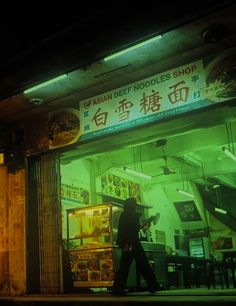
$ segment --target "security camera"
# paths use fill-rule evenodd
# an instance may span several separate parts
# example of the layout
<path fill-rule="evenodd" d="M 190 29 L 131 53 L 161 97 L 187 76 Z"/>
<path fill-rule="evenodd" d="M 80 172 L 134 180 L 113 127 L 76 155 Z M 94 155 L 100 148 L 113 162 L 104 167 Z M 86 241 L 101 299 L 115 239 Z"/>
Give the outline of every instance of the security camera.
<path fill-rule="evenodd" d="M 221 40 L 225 37 L 227 31 L 225 26 L 221 24 L 213 24 L 215 25 L 211 25 L 202 31 L 202 36 L 203 40 L 207 43 L 216 43 Z"/>

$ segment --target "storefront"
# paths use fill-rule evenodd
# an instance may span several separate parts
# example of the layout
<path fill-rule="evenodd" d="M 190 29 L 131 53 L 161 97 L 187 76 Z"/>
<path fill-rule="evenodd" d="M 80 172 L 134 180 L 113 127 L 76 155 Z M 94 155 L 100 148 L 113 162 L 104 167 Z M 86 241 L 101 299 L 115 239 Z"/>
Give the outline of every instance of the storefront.
<path fill-rule="evenodd" d="M 142 222 L 152 216 L 160 215 L 159 220 L 152 222 L 150 230 L 151 241 L 144 245 L 160 282 L 169 285 L 168 267 L 165 260 L 166 256 L 189 256 L 207 259 L 218 254 L 222 251 L 235 249 L 236 237 L 235 232 L 217 219 L 207 207 L 203 195 L 202 187 L 211 188 L 217 200 L 216 205 L 223 209 L 222 195 L 215 191 L 214 184 L 207 177 L 219 178 L 226 172 L 232 172 L 232 161 L 226 160 L 222 148 L 228 145 L 233 146 L 233 132 L 228 138 L 225 134 L 226 127 L 235 132 L 235 109 L 227 102 L 235 100 L 235 92 L 227 82 L 219 82 L 219 72 L 209 67 L 219 67 L 216 56 L 172 69 L 168 71 L 80 102 L 80 109 L 77 104 L 51 113 L 38 124 L 37 136 L 31 137 L 30 122 L 26 123 L 25 130 L 29 140 L 28 147 L 26 202 L 27 216 L 23 216 L 26 226 L 26 246 L 21 248 L 22 252 L 27 249 L 27 255 L 22 278 L 23 288 L 20 292 L 48 294 L 52 293 L 77 292 L 85 288 L 100 290 L 111 287 L 119 255 L 115 243 L 115 236 L 118 218 L 124 200 L 129 197 L 136 197 L 142 217 Z M 128 285 L 133 288 L 142 287 L 143 282 L 133 267 Z M 220 238 L 229 243 L 217 245 Z M 231 51 L 229 58 L 230 68 L 233 63 Z M 213 149 L 220 151 L 211 158 Z M 220 172 L 215 168 L 218 162 Z"/>
<path fill-rule="evenodd" d="M 218 155 L 220 171 L 214 171 L 214 161 L 209 165 L 203 160 L 211 147 L 220 148 L 232 143 L 233 135 L 226 137 L 225 132 L 229 127 L 232 132 L 236 122 L 225 123 L 231 110 L 224 104 L 225 100 L 233 100 L 234 96 L 219 80 L 219 75 L 212 76 L 210 70 L 215 72 L 222 61 L 222 56 L 197 61 L 128 85 L 81 102 L 80 109 L 64 109 L 50 115 L 50 134 L 49 145 L 50 149 L 60 149 L 60 176 L 62 223 L 62 238 L 69 253 L 70 267 L 72 274 L 72 287 L 110 288 L 118 257 L 114 248 L 117 219 L 114 224 L 113 212 L 117 209 L 122 211 L 123 200 L 129 197 L 136 197 L 142 216 L 141 222 L 150 217 L 159 214 L 160 218 L 157 223 L 151 225 L 150 232 L 153 242 L 144 245 L 150 260 L 153 264 L 159 281 L 168 286 L 170 275 L 165 261 L 168 256 L 186 256 L 207 259 L 220 255 L 220 251 L 226 251 L 234 248 L 235 236 L 229 227 L 217 224 L 217 215 L 210 214 L 201 189 L 206 187 L 211 189 L 216 198 L 215 206 L 223 206 L 222 195 L 212 182 L 208 182 L 206 177 L 210 176 L 214 178 L 229 170 L 232 165 L 232 161 L 223 166 L 220 160 L 224 161 L 222 149 Z M 133 289 L 144 285 L 133 268 L 129 284 Z M 112 212 L 104 219 L 102 205 L 108 205 Z M 229 242 L 229 247 L 217 246 L 218 241 L 223 238 Z M 104 259 L 109 261 L 109 268 L 103 270 Z M 203 147 L 206 155 L 197 154 Z M 71 221 L 74 217 L 78 218 L 77 222 Z M 230 62 L 231 55 L 225 57 Z M 102 252 L 102 256 L 98 251 L 98 245 Z M 82 229 L 84 221 L 87 225 Z M 96 267 L 90 263 L 96 262 Z M 80 241 L 79 247 L 76 240 Z M 69 227 L 73 229 L 70 233 Z M 222 227 L 224 231 L 222 238 Z"/>
<path fill-rule="evenodd" d="M 170 173 L 165 175 L 163 169 L 166 160 L 162 158 L 163 151 L 168 154 L 169 143 L 180 142 L 177 146 L 179 151 L 185 150 L 182 140 L 190 137 L 193 143 L 209 133 L 213 135 L 215 127 L 208 129 L 202 129 L 199 136 L 199 131 L 191 131 L 187 137 L 186 133 L 177 136 L 171 135 L 165 144 L 164 140 L 147 142 L 143 138 L 137 139 L 137 143 L 141 142 L 144 144 L 114 149 L 111 144 L 118 144 L 120 136 L 112 136 L 113 140 L 109 141 L 110 150 L 99 153 L 94 152 L 89 154 L 87 149 L 85 157 L 82 147 L 61 153 L 61 184 L 62 188 L 61 201 L 63 213 L 63 238 L 75 241 L 79 238 L 81 241 L 81 235 L 77 224 L 77 231 L 68 236 L 67 227 L 74 215 L 78 212 L 78 216 L 92 205 L 92 211 L 88 212 L 95 219 L 90 223 L 96 223 L 98 232 L 104 232 L 102 213 L 99 207 L 107 203 L 114 208 L 122 208 L 123 199 L 132 196 L 136 197 L 143 216 L 141 221 L 160 213 L 160 219 L 155 223 L 151 224 L 151 242 L 143 243 L 150 260 L 153 264 L 158 279 L 161 284 L 180 287 L 184 287 L 183 270 L 178 271 L 178 280 L 173 280 L 175 269 L 183 265 L 183 259 L 190 257 L 205 259 L 209 259 L 223 251 L 227 251 L 233 248 L 233 244 L 227 248 L 213 246 L 219 239 L 219 232 L 231 241 L 235 241 L 235 236 L 230 234 L 231 230 L 216 220 L 217 216 L 210 214 L 200 191 L 198 181 L 202 176 L 200 168 L 200 174 L 194 171 L 199 171 L 184 163 L 180 166 L 180 159 L 175 160 L 172 156 L 167 158 L 167 166 Z M 89 275 L 92 271 L 85 264 L 86 260 L 77 258 L 73 263 L 74 282 L 85 288 L 89 283 Z M 141 290 L 146 287 L 144 282 L 138 283 L 134 270 L 131 274 L 130 287 L 135 288 L 141 285 Z M 98 266 L 95 273 L 101 282 L 96 285 L 102 288 L 102 272 Z M 195 281 L 188 276 L 188 286 L 196 286 Z M 108 230 L 115 234 L 117 227 L 114 223 Z M 95 235 L 93 242 L 88 243 L 87 248 L 96 243 L 97 235 Z M 179 194 L 178 189 L 184 189 L 187 194 Z M 66 212 L 74 212 L 70 217 L 66 218 Z M 189 260 L 186 265 L 191 267 L 193 262 Z M 172 265 L 173 257 L 177 262 L 176 266 Z M 147 129 L 143 127 L 143 134 L 147 133 Z M 132 168 L 133 172 L 128 174 L 127 170 Z M 110 246 L 114 247 L 115 239 L 113 236 L 113 242 Z M 69 250 L 75 252 L 72 247 L 68 246 Z M 84 235 L 90 235 L 85 229 Z M 110 272 L 112 276 L 115 264 Z M 80 267 L 81 260 L 85 266 Z M 140 174 L 150 175 L 151 177 L 144 176 Z M 202 285 L 208 286 L 205 281 Z M 164 145 L 159 147 L 159 143 Z"/>

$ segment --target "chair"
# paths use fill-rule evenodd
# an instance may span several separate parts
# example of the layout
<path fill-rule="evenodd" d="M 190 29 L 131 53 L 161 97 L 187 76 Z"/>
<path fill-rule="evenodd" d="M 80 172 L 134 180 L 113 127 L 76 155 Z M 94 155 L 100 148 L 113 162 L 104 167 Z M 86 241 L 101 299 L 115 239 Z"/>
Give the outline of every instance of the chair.
<path fill-rule="evenodd" d="M 236 280 L 235 276 L 236 268 L 236 251 L 233 251 L 229 252 L 225 252 L 223 253 L 223 257 L 224 273 L 226 281 L 226 286 L 228 289 L 232 281 L 232 284 L 233 288 L 236 288 Z"/>
<path fill-rule="evenodd" d="M 220 284 L 222 289 L 224 289 L 224 285 L 225 283 L 227 288 L 227 281 L 225 276 L 225 272 L 224 263 L 223 261 L 213 260 L 212 259 L 210 270 L 210 284 L 214 286 L 212 287 L 215 289 L 217 284 L 219 283 Z"/>
<path fill-rule="evenodd" d="M 205 285 L 210 289 L 211 284 L 212 280 L 212 261 L 207 259 L 202 258 L 196 258 L 196 259 L 194 262 L 195 271 L 195 275 L 194 280 L 195 278 L 195 284 L 197 288 L 201 286 L 199 285 Z"/>

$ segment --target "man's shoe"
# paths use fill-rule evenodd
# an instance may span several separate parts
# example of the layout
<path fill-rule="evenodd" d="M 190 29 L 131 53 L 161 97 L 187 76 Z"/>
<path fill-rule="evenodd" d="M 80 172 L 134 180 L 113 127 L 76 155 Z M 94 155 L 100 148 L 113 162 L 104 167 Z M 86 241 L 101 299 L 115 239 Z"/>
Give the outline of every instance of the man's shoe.
<path fill-rule="evenodd" d="M 165 287 L 161 284 L 157 283 L 157 284 L 154 288 L 150 289 L 149 290 L 150 293 L 153 294 L 157 292 L 158 291 L 165 290 Z"/>

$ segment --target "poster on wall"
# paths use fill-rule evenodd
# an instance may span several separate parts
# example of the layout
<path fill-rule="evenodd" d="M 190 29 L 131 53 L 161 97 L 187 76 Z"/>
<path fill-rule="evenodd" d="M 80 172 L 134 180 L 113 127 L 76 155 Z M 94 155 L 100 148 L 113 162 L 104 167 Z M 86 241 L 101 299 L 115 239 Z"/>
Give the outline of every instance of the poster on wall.
<path fill-rule="evenodd" d="M 182 222 L 200 221 L 202 220 L 195 204 L 194 201 L 182 201 L 180 202 L 174 202 L 175 207 L 178 214 Z"/>
<path fill-rule="evenodd" d="M 77 187 L 65 184 L 61 184 L 61 196 L 62 200 L 69 202 L 80 203 L 85 204 L 89 204 L 89 191 L 84 188 L 80 187 Z"/>
<path fill-rule="evenodd" d="M 232 249 L 233 247 L 233 242 L 232 237 L 220 237 L 216 238 L 216 239 L 212 241 L 212 247 L 214 250 L 223 249 Z"/>
<path fill-rule="evenodd" d="M 155 242 L 161 244 L 166 245 L 166 232 L 164 231 L 159 230 L 155 230 Z"/>

